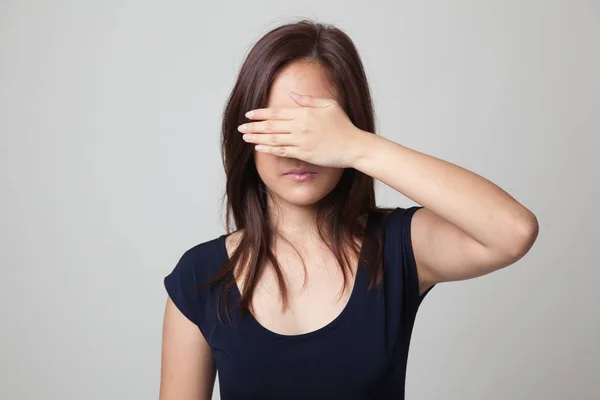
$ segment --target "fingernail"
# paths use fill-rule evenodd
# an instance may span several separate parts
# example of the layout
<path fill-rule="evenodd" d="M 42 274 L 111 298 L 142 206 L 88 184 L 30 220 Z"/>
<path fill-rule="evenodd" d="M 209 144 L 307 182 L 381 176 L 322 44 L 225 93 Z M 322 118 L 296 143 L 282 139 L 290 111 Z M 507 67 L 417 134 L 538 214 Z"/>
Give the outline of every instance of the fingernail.
<path fill-rule="evenodd" d="M 254 115 L 254 111 L 248 111 L 245 115 L 245 117 L 250 118 Z"/>

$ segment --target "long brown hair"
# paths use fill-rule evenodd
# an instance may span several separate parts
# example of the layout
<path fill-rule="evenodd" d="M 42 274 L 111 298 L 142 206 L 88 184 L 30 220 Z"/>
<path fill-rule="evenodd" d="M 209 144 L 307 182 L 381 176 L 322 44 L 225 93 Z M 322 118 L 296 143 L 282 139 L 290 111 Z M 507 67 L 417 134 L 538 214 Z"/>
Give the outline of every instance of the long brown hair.
<path fill-rule="evenodd" d="M 236 267 L 244 271 L 245 283 L 238 307 L 246 313 L 253 293 L 266 261 L 272 265 L 276 274 L 285 310 L 288 302 L 287 288 L 282 271 L 270 245 L 275 234 L 267 218 L 267 201 L 268 191 L 258 174 L 253 160 L 254 148 L 243 141 L 236 127 L 247 121 L 244 115 L 248 110 L 266 107 L 270 87 L 280 70 L 296 61 L 314 61 L 325 67 L 331 84 L 336 88 L 342 106 L 353 124 L 360 129 L 375 134 L 375 127 L 373 106 L 365 72 L 357 50 L 348 35 L 335 26 L 304 19 L 274 28 L 258 40 L 245 59 L 224 110 L 222 123 L 221 154 L 226 175 L 226 231 L 231 234 L 231 217 L 237 230 L 243 230 L 239 244 L 213 279 L 204 285 L 220 284 L 222 290 L 220 299 L 224 298 L 226 315 L 230 318 L 229 292 L 236 284 L 233 272 Z M 378 208 L 376 204 L 373 178 L 353 168 L 346 168 L 335 188 L 318 203 L 317 221 L 319 235 L 334 254 L 343 273 L 345 289 L 351 267 L 347 251 L 360 256 L 360 242 L 365 248 L 376 246 L 376 262 L 363 261 L 370 269 L 370 288 L 382 281 L 381 246 L 365 237 L 364 227 L 357 223 L 361 214 L 391 210 Z"/>

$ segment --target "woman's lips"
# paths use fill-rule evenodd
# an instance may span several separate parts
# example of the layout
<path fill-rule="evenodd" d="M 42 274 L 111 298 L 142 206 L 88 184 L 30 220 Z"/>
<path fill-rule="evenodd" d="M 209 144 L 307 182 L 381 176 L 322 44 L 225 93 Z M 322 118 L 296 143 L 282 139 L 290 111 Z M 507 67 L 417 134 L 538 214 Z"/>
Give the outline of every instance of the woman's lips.
<path fill-rule="evenodd" d="M 289 178 L 295 181 L 302 182 L 307 181 L 313 179 L 317 176 L 317 172 L 303 172 L 301 173 L 288 173 L 284 175 L 284 176 Z"/>

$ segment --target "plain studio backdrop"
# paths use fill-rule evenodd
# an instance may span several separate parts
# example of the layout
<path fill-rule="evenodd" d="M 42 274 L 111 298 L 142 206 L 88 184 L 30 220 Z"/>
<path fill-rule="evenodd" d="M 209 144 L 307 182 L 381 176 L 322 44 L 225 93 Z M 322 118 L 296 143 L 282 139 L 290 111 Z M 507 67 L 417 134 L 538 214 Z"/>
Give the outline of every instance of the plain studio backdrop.
<path fill-rule="evenodd" d="M 166 295 L 162 281 L 186 249 L 224 233 L 221 202 L 224 180 L 219 151 L 220 116 L 244 56 L 259 37 L 279 24 L 306 17 L 337 25 L 351 36 L 361 54 L 373 93 L 378 133 L 401 144 L 468 168 L 498 184 L 537 215 L 541 233 L 529 254 L 507 269 L 472 280 L 438 285 L 424 301 L 417 318 L 409 357 L 406 388 L 407 399 L 597 399 L 600 392 L 599 192 L 600 74 L 600 4 L 592 1 L 511 0 L 507 1 L 307 1 L 217 2 L 189 1 L 4 1 L 0 3 L 1 244 L 0 389 L 1 399 L 154 399 L 158 397 L 162 319 Z M 378 205 L 413 206 L 412 200 L 377 182 Z"/>

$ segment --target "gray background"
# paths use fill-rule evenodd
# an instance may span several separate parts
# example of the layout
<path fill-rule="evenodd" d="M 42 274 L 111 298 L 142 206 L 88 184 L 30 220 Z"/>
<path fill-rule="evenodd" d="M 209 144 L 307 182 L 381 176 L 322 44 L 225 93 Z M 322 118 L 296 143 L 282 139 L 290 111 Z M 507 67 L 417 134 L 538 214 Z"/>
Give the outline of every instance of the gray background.
<path fill-rule="evenodd" d="M 224 233 L 219 199 L 225 184 L 218 149 L 221 111 L 241 63 L 252 44 L 271 28 L 301 15 L 336 24 L 353 38 L 363 58 L 373 92 L 379 133 L 404 145 L 466 167 L 497 183 L 535 213 L 541 226 L 538 241 L 526 257 L 507 269 L 473 280 L 439 285 L 426 299 L 417 318 L 409 360 L 407 399 L 593 399 L 600 393 L 599 252 L 599 226 L 600 36 L 600 5 L 591 1 L 296 1 L 229 2 L 175 1 L 5 1 L 0 2 L 0 59 L 1 205 L 0 399 L 149 399 L 158 397 L 162 316 L 166 296 L 162 280 L 187 248 Z M 408 206 L 413 202 L 379 182 L 377 188 L 379 205 Z"/>

